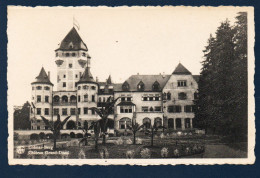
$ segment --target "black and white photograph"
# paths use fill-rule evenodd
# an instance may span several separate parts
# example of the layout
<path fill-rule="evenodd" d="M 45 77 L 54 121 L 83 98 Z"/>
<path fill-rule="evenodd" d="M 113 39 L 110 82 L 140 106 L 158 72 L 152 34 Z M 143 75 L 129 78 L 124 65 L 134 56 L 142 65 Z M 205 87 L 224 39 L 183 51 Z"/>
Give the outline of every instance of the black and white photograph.
<path fill-rule="evenodd" d="M 8 86 L 8 157 L 10 165 L 68 165 L 142 165 L 213 164 L 254 164 L 255 130 L 254 71 L 255 67 L 254 48 L 254 7 L 204 7 L 167 6 L 161 7 L 145 6 L 127 7 L 89 7 L 85 6 L 73 7 L 37 7 L 9 6 L 7 27 L 8 43 L 8 72 L 7 76 Z"/>

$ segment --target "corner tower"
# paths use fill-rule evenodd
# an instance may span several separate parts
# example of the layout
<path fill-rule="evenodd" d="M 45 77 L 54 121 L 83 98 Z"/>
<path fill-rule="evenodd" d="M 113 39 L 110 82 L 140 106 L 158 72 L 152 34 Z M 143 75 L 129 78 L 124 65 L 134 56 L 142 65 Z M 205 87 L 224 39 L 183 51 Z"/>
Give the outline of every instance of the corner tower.
<path fill-rule="evenodd" d="M 57 65 L 57 90 L 60 91 L 75 91 L 76 89 L 76 82 L 78 82 L 83 72 L 86 65 L 90 66 L 90 57 L 88 54 L 88 48 L 79 35 L 76 29 L 73 27 L 70 31 L 61 42 L 59 45 L 58 49 L 55 50 L 55 61 Z"/>

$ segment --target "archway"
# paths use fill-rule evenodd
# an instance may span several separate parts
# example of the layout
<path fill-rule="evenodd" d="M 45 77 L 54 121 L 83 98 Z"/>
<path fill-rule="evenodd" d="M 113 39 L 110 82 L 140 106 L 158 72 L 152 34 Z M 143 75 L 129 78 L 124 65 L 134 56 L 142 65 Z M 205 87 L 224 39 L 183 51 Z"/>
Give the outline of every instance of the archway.
<path fill-rule="evenodd" d="M 174 119 L 170 118 L 168 120 L 168 128 L 174 128 Z"/>
<path fill-rule="evenodd" d="M 130 126 L 131 124 L 131 119 L 126 117 L 125 117 L 119 120 L 119 129 L 127 129 L 127 125 Z"/>
<path fill-rule="evenodd" d="M 71 120 L 70 122 L 69 120 L 66 126 L 68 127 L 65 127 L 69 130 L 74 129 L 76 129 L 76 123 L 75 122 Z"/>
<path fill-rule="evenodd" d="M 149 118 L 144 118 L 143 120 L 143 124 L 145 128 L 151 128 L 151 119 Z"/>
<path fill-rule="evenodd" d="M 190 122 L 190 118 L 185 118 L 185 128 L 191 128 Z"/>
<path fill-rule="evenodd" d="M 68 98 L 65 94 L 63 97 L 62 95 L 62 102 L 67 103 L 68 102 Z"/>
<path fill-rule="evenodd" d="M 71 102 L 75 103 L 76 101 L 76 97 L 77 96 L 74 95 L 70 96 L 70 102 Z"/>
<path fill-rule="evenodd" d="M 158 127 L 162 126 L 162 119 L 158 117 L 156 119 L 155 117 L 154 124 L 157 128 Z"/>
<path fill-rule="evenodd" d="M 54 103 L 59 103 L 60 101 L 60 97 L 57 95 L 56 94 L 53 98 Z"/>

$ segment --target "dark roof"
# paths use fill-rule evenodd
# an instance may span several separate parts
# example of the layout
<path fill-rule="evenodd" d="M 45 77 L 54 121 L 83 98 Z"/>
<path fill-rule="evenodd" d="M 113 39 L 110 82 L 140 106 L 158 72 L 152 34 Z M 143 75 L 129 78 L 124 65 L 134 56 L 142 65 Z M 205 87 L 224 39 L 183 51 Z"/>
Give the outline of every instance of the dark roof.
<path fill-rule="evenodd" d="M 78 83 L 96 83 L 90 71 L 90 67 L 87 66 L 85 69 L 84 73 L 83 74 L 80 78 L 80 80 L 76 83 L 80 84 Z"/>
<path fill-rule="evenodd" d="M 88 49 L 86 45 L 81 38 L 78 33 L 76 29 L 73 27 L 71 30 L 65 37 L 60 44 L 58 49 L 55 50 L 83 50 L 88 51 Z"/>
<path fill-rule="evenodd" d="M 178 65 L 179 66 L 177 66 L 172 74 L 181 75 L 191 75 L 191 72 L 186 69 L 180 62 Z"/>
<path fill-rule="evenodd" d="M 131 75 L 126 81 L 129 85 L 129 91 L 138 91 L 137 89 L 137 85 L 142 81 L 144 84 L 144 90 L 142 91 L 153 91 L 152 87 L 155 82 L 157 81 L 160 85 L 160 89 L 162 89 L 165 85 L 169 79 L 171 75 Z M 122 91 L 122 84 L 117 84 L 114 88 L 115 91 Z"/>
<path fill-rule="evenodd" d="M 39 74 L 35 79 L 37 80 L 31 83 L 32 84 L 48 84 L 53 86 L 53 85 L 50 81 L 48 76 L 44 68 L 42 66 L 42 68 Z"/>
<path fill-rule="evenodd" d="M 192 75 L 194 79 L 198 84 L 199 80 L 200 75 Z"/>
<path fill-rule="evenodd" d="M 130 101 L 123 101 L 119 103 L 118 106 L 131 106 L 136 105 Z"/>

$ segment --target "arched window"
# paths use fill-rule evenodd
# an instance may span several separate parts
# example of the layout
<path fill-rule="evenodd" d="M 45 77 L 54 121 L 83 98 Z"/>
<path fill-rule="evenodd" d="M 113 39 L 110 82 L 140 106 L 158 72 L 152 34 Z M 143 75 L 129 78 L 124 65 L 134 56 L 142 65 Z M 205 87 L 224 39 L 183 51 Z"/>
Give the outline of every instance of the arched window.
<path fill-rule="evenodd" d="M 150 107 L 150 112 L 153 112 L 154 111 L 153 107 Z"/>
<path fill-rule="evenodd" d="M 66 53 L 65 56 L 68 57 L 71 55 L 68 53 Z"/>
<path fill-rule="evenodd" d="M 57 95 L 56 94 L 53 98 L 54 102 L 56 103 L 60 102 L 60 97 Z"/>
<path fill-rule="evenodd" d="M 178 99 L 181 100 L 186 100 L 187 98 L 187 94 L 183 92 L 182 92 L 178 94 Z"/>
<path fill-rule="evenodd" d="M 144 118 L 143 120 L 143 124 L 145 128 L 151 128 L 151 119 L 147 118 Z"/>
<path fill-rule="evenodd" d="M 77 55 L 74 53 L 72 53 L 72 56 L 75 57 Z"/>
<path fill-rule="evenodd" d="M 81 86 L 78 86 L 78 90 L 82 89 L 81 88 Z"/>
<path fill-rule="evenodd" d="M 66 127 L 68 130 L 75 129 L 76 129 L 76 123 L 74 121 L 70 120 L 70 122 L 69 120 L 66 126 Z"/>
<path fill-rule="evenodd" d="M 62 95 L 62 102 L 67 103 L 68 102 L 68 98 L 65 94 L 63 97 Z"/>
<path fill-rule="evenodd" d="M 155 81 L 152 87 L 153 91 L 157 91 L 160 90 L 160 83 L 159 85 L 158 81 Z"/>
<path fill-rule="evenodd" d="M 130 88 L 128 83 L 129 82 L 125 81 L 122 86 L 122 90 L 125 91 L 129 91 Z"/>
<path fill-rule="evenodd" d="M 145 87 L 144 83 L 141 81 L 140 81 L 137 86 L 137 90 L 140 91 L 144 91 Z"/>
<path fill-rule="evenodd" d="M 182 124 L 181 123 L 181 118 L 176 118 L 176 128 L 179 129 L 180 129 Z"/>
<path fill-rule="evenodd" d="M 162 126 L 162 119 L 158 117 L 156 119 L 155 117 L 154 124 L 156 127 Z"/>
<path fill-rule="evenodd" d="M 50 87 L 46 86 L 43 88 L 46 90 L 50 90 Z"/>
<path fill-rule="evenodd" d="M 70 96 L 70 102 L 76 102 L 76 97 L 77 96 L 74 95 Z"/>
<path fill-rule="evenodd" d="M 131 119 L 129 118 L 125 118 L 127 117 L 120 119 L 119 122 L 119 129 L 126 129 L 128 128 L 126 127 L 131 125 Z"/>

